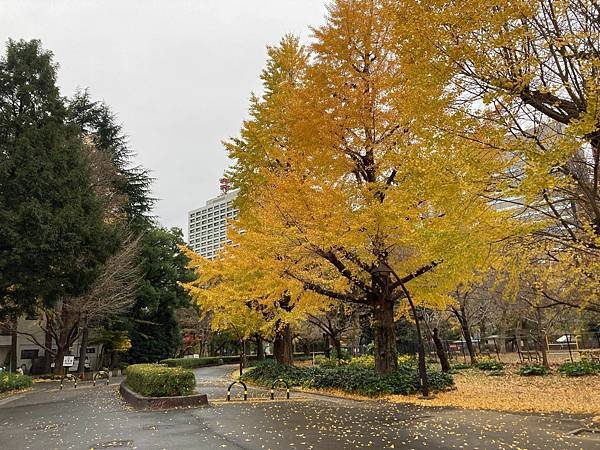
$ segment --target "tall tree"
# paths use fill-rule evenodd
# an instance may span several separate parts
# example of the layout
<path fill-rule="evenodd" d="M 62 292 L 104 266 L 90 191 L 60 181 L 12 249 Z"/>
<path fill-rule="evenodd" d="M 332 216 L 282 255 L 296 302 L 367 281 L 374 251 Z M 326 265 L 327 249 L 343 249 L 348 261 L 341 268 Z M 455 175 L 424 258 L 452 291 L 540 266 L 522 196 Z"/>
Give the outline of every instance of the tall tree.
<path fill-rule="evenodd" d="M 252 338 L 258 333 L 273 338 L 275 359 L 282 364 L 291 365 L 293 356 L 291 327 L 306 319 L 306 314 L 320 314 L 330 303 L 328 299 L 317 294 L 305 292 L 300 284 L 284 279 L 282 267 L 278 267 L 272 255 L 261 251 L 270 247 L 264 243 L 264 235 L 251 230 L 245 230 L 243 234 L 229 234 L 235 243 L 224 248 L 218 258 L 212 261 L 203 258 L 190 252 L 190 266 L 195 269 L 197 278 L 185 286 L 194 300 L 205 314 L 210 314 L 211 326 L 215 331 L 231 333 L 241 340 Z"/>
<path fill-rule="evenodd" d="M 79 368 L 82 373 L 90 329 L 96 329 L 122 314 L 128 312 L 135 299 L 141 276 L 139 265 L 138 249 L 139 239 L 130 238 L 101 266 L 97 276 L 88 290 L 84 294 L 77 296 L 62 297 L 54 306 L 40 305 L 39 324 L 45 335 L 51 337 L 49 342 L 38 341 L 38 335 L 27 330 L 18 330 L 19 334 L 24 336 L 44 349 L 45 355 L 46 372 L 50 369 L 50 355 L 54 358 L 56 370 L 62 370 L 63 358 L 77 340 L 81 338 Z"/>
<path fill-rule="evenodd" d="M 76 128 L 66 123 L 66 109 L 56 84 L 56 66 L 49 51 L 44 50 L 39 41 L 9 41 L 6 46 L 6 54 L 0 60 L 0 314 L 12 309 L 15 314 L 31 308 L 39 300 L 52 305 L 60 296 L 79 295 L 86 291 L 95 278 L 98 266 L 109 256 L 110 248 L 106 245 L 110 233 L 103 222 L 101 206 L 91 186 L 90 172 L 82 151 L 82 143 Z"/>
<path fill-rule="evenodd" d="M 484 134 L 500 139 L 494 128 L 449 109 L 453 99 L 448 97 L 445 74 L 432 73 L 410 50 L 399 43 L 394 33 L 398 27 L 388 1 L 336 1 L 330 6 L 326 24 L 315 30 L 315 41 L 308 50 L 299 45 L 296 38 L 286 37 L 279 46 L 269 49 L 270 59 L 262 76 L 266 94 L 251 101 L 251 119 L 245 122 L 240 137 L 228 143 L 229 155 L 237 161 L 232 174 L 234 182 L 241 187 L 241 228 L 263 234 L 263 262 L 303 288 L 345 303 L 365 304 L 371 310 L 375 344 L 376 370 L 384 374 L 397 368 L 394 322 L 395 307 L 404 298 L 439 308 L 448 302 L 447 292 L 457 283 L 466 280 L 489 253 L 489 243 L 500 235 L 502 214 L 492 209 L 480 195 L 493 186 L 493 176 L 501 170 L 506 162 L 479 144 Z M 471 141 L 459 141 L 443 129 L 460 123 Z"/>
<path fill-rule="evenodd" d="M 92 147 L 99 155 L 96 159 L 104 158 L 112 166 L 115 173 L 106 183 L 106 187 L 111 189 L 115 194 L 123 199 L 115 209 L 115 213 L 121 213 L 128 221 L 130 226 L 143 229 L 151 224 L 151 213 L 155 199 L 151 197 L 150 191 L 152 180 L 149 170 L 142 167 L 133 165 L 134 153 L 129 146 L 127 137 L 124 133 L 122 125 L 117 122 L 117 117 L 106 103 L 92 100 L 88 90 L 78 92 L 69 100 L 68 109 L 68 120 L 79 127 L 81 133 L 91 141 Z"/>
<path fill-rule="evenodd" d="M 326 351 L 326 355 L 329 351 L 329 341 L 332 344 L 335 351 L 335 357 L 341 360 L 342 356 L 341 339 L 346 335 L 352 332 L 356 333 L 358 326 L 358 312 L 351 309 L 343 303 L 334 304 L 332 308 L 320 315 L 308 314 L 308 321 L 322 332 L 325 339 Z"/>
<path fill-rule="evenodd" d="M 141 270 L 144 275 L 134 304 L 129 314 L 130 322 L 130 335 L 132 347 L 124 358 L 133 362 L 153 362 L 173 356 L 176 350 L 181 347 L 181 336 L 175 315 L 175 309 L 189 306 L 189 297 L 180 283 L 191 281 L 194 277 L 192 271 L 186 268 L 188 259 L 179 247 L 184 244 L 181 229 L 168 229 L 155 227 L 148 230 L 141 238 L 140 249 Z"/>
<path fill-rule="evenodd" d="M 504 130 L 506 138 L 502 146 L 506 156 L 514 161 L 513 167 L 504 173 L 505 189 L 500 189 L 490 198 L 510 207 L 524 219 L 544 223 L 529 237 L 513 244 L 516 277 L 524 271 L 536 274 L 526 284 L 553 304 L 599 310 L 600 276 L 600 189 L 600 37 L 599 6 L 596 0 L 474 1 L 453 2 L 449 1 L 420 2 L 410 0 L 402 3 L 415 14 L 413 46 L 420 52 L 427 52 L 438 69 L 453 71 L 447 87 L 463 94 L 455 107 L 489 121 Z"/>

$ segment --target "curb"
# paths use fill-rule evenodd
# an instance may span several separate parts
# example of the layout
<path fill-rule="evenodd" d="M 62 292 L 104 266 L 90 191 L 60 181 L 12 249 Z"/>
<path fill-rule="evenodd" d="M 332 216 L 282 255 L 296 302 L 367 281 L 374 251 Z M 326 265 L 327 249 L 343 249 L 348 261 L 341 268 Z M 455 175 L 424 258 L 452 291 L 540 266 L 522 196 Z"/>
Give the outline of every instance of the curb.
<path fill-rule="evenodd" d="M 180 407 L 201 406 L 208 405 L 207 394 L 195 394 L 187 396 L 159 397 L 148 397 L 142 396 L 133 391 L 126 386 L 124 381 L 122 381 L 119 387 L 119 391 L 123 399 L 137 408 L 148 409 L 164 409 Z"/>
<path fill-rule="evenodd" d="M 292 387 L 288 390 L 292 393 L 302 394 L 328 398 L 339 400 L 343 400 L 357 402 L 365 402 L 379 400 L 376 398 L 357 398 L 347 397 L 342 394 L 337 394 L 325 391 L 306 389 L 300 389 L 296 387 Z M 269 388 L 262 385 L 256 384 L 250 381 L 245 381 L 248 385 L 248 386 L 262 391 L 269 392 Z M 308 398 L 304 397 L 305 401 Z"/>

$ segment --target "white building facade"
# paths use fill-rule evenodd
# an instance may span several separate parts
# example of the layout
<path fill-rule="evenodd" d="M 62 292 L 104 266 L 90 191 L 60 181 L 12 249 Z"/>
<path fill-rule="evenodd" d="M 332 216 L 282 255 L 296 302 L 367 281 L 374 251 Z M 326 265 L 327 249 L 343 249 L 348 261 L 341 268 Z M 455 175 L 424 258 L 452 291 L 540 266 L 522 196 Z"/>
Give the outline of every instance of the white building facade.
<path fill-rule="evenodd" d="M 205 206 L 188 212 L 188 228 L 189 244 L 190 248 L 200 255 L 209 259 L 215 258 L 219 249 L 230 241 L 227 236 L 227 227 L 228 221 L 237 218 L 238 211 L 233 204 L 239 190 L 232 190 L 207 201 Z"/>

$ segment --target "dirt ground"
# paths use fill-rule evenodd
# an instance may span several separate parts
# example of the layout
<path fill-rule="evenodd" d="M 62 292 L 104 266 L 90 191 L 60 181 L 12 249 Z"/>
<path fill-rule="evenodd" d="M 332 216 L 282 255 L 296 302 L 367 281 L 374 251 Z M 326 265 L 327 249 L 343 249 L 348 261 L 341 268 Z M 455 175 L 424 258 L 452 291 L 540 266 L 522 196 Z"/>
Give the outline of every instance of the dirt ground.
<path fill-rule="evenodd" d="M 511 364 L 505 370 L 505 374 L 500 376 L 491 376 L 478 369 L 467 369 L 454 374 L 456 389 L 446 392 L 436 393 L 433 400 L 423 400 L 416 396 L 390 396 L 389 400 L 394 402 L 436 406 L 449 406 L 473 409 L 484 409 L 500 411 L 547 412 L 557 412 L 577 414 L 600 414 L 600 375 L 577 377 L 566 377 L 553 370 L 552 374 L 541 376 L 521 376 L 516 373 L 517 366 Z"/>
<path fill-rule="evenodd" d="M 568 351 L 564 350 L 558 351 L 552 351 L 548 352 L 548 360 L 551 365 L 558 365 L 564 362 L 570 361 L 572 356 L 573 360 L 576 361 L 580 360 L 580 354 L 577 350 L 573 349 L 570 356 Z M 518 353 L 514 352 L 508 353 L 500 353 L 499 358 L 502 363 L 516 364 L 520 362 Z M 469 362 L 468 356 L 464 357 L 460 355 L 451 360 L 451 364 L 460 364 Z M 498 359 L 496 354 L 492 352 L 491 357 L 493 359 Z M 435 358 L 434 362 L 438 360 Z"/>
<path fill-rule="evenodd" d="M 388 400 L 397 403 L 408 403 L 426 406 L 446 406 L 473 409 L 481 409 L 510 412 L 561 413 L 595 415 L 600 423 L 600 375 L 577 377 L 566 377 L 556 370 L 560 364 L 570 360 L 569 352 L 553 352 L 548 355 L 552 370 L 550 374 L 543 376 L 521 376 L 517 374 L 519 366 L 519 358 L 517 353 L 505 353 L 500 355 L 500 361 L 507 364 L 503 375 L 495 376 L 474 368 L 459 371 L 453 375 L 457 389 L 435 394 L 432 400 L 421 400 L 419 395 L 408 396 L 398 395 L 384 397 Z M 332 394 L 356 399 L 367 398 L 333 390 Z M 295 365 L 310 366 L 312 361 L 301 361 Z M 453 359 L 452 364 L 463 363 L 463 358 Z M 579 355 L 573 351 L 573 360 L 579 360 Z"/>

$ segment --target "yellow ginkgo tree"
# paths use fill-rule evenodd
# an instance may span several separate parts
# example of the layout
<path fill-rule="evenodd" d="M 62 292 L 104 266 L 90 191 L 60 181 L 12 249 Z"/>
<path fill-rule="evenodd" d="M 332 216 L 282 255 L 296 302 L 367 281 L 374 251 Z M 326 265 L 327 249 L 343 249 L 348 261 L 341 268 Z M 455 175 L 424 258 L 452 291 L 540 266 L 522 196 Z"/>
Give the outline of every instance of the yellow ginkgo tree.
<path fill-rule="evenodd" d="M 540 227 L 527 239 L 514 246 L 514 256 L 521 268 L 525 265 L 532 276 L 523 281 L 537 291 L 548 305 L 571 306 L 583 310 L 600 311 L 600 273 L 598 263 L 600 259 L 600 27 L 598 2 L 594 0 L 467 0 L 459 2 L 443 0 L 422 1 L 403 0 L 397 4 L 414 12 L 412 43 L 416 53 L 428 54 L 432 65 L 448 76 L 448 90 L 458 94 L 454 107 L 471 115 L 491 121 L 504 132 L 503 153 L 516 162 L 511 170 L 504 172 L 508 189 L 498 192 L 526 221 L 547 221 L 547 226 Z M 398 33 L 397 39 L 407 39 L 406 34 Z M 454 127 L 457 135 L 463 130 L 459 127 Z M 520 269 L 516 276 L 523 278 Z M 402 19 L 397 15 L 398 26 Z"/>
<path fill-rule="evenodd" d="M 240 190 L 240 225 L 250 238 L 260 242 L 261 266 L 284 283 L 342 302 L 366 305 L 372 311 L 376 371 L 386 374 L 397 367 L 394 325 L 395 308 L 404 298 L 416 305 L 443 308 L 450 300 L 447 294 L 455 285 L 469 281 L 476 268 L 485 267 L 493 253 L 493 244 L 507 233 L 506 216 L 492 207 L 482 194 L 500 189 L 497 175 L 512 163 L 494 150 L 503 137 L 494 125 L 449 108 L 455 99 L 447 87 L 448 73 L 428 71 L 432 67 L 398 40 L 399 27 L 394 2 L 357 0 L 332 2 L 325 25 L 314 30 L 314 42 L 305 48 L 293 37 L 285 37 L 278 46 L 269 49 L 269 61 L 262 77 L 266 93 L 251 100 L 250 119 L 245 122 L 239 137 L 226 143 L 230 157 L 236 161 L 231 176 Z M 461 138 L 445 131 L 460 124 L 463 131 Z"/>
<path fill-rule="evenodd" d="M 197 272 L 197 279 L 183 285 L 204 314 L 209 314 L 211 327 L 214 331 L 229 332 L 235 335 L 240 341 L 244 341 L 257 334 L 273 339 L 273 355 L 280 364 L 291 364 L 293 355 L 292 340 L 292 326 L 298 322 L 306 319 L 307 314 L 319 314 L 329 308 L 330 300 L 325 297 L 303 290 L 300 283 L 282 277 L 283 268 L 278 268 L 272 254 L 265 253 L 266 249 L 272 247 L 263 245 L 265 237 L 250 230 L 244 233 L 233 236 L 234 242 L 222 250 L 218 259 L 208 260 L 188 250 L 189 266 Z"/>

